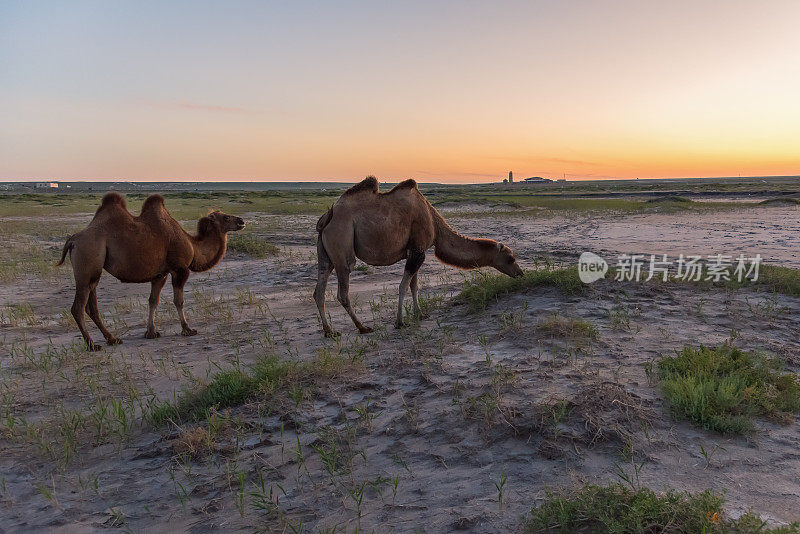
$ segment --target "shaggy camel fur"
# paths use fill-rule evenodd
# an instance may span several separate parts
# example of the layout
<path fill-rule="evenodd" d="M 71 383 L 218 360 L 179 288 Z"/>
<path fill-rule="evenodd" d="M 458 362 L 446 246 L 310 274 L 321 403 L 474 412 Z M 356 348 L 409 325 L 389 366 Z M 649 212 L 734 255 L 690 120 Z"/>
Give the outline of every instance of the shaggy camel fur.
<path fill-rule="evenodd" d="M 418 272 L 425 259 L 425 251 L 435 246 L 435 256 L 444 263 L 464 269 L 490 266 L 510 276 L 521 276 L 523 272 L 508 247 L 489 239 L 472 239 L 456 233 L 420 192 L 414 180 L 405 180 L 387 193 L 379 193 L 377 178 L 370 176 L 344 193 L 317 223 L 318 238 L 318 279 L 314 295 L 326 337 L 339 336 L 329 325 L 325 312 L 325 292 L 329 275 L 335 268 L 338 282 L 338 300 L 349 314 L 360 333 L 367 333 L 373 330 L 363 325 L 356 316 L 349 300 L 349 276 L 357 258 L 370 265 L 387 266 L 406 258 L 404 274 L 400 284 L 396 327 L 403 327 L 403 299 L 410 284 L 415 315 L 420 313 L 418 297 Z"/>
<path fill-rule="evenodd" d="M 97 305 L 96 288 L 103 270 L 125 283 L 151 283 L 148 324 L 145 337 L 149 339 L 159 337 L 160 333 L 155 330 L 154 320 L 160 294 L 168 275 L 171 274 L 175 303 L 185 337 L 198 333 L 188 326 L 183 310 L 184 300 L 184 287 L 191 271 L 198 272 L 209 270 L 221 260 L 226 250 L 227 232 L 243 229 L 245 223 L 241 218 L 216 211 L 200 219 L 196 236 L 189 235 L 165 209 L 163 196 L 151 195 L 145 201 L 138 217 L 132 216 L 127 209 L 124 198 L 116 192 L 106 194 L 88 227 L 67 239 L 58 265 L 62 265 L 69 252 L 76 285 L 76 293 L 71 312 L 89 349 L 97 351 L 100 347 L 93 342 L 85 327 L 84 310 L 99 328 L 109 345 L 120 344 L 121 340 L 110 333 L 103 324 Z"/>

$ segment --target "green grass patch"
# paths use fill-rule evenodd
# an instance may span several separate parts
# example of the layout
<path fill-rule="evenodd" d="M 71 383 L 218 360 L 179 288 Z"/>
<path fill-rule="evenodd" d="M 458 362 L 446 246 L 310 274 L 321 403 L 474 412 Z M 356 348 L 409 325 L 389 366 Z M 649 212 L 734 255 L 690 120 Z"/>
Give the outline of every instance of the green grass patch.
<path fill-rule="evenodd" d="M 626 213 L 635 213 L 649 211 L 680 211 L 695 207 L 695 203 L 681 201 L 667 200 L 657 203 L 652 203 L 645 200 L 640 200 L 613 198 L 551 198 L 516 196 L 508 196 L 505 200 L 523 207 L 562 211 L 610 211 Z"/>
<path fill-rule="evenodd" d="M 154 402 L 147 414 L 148 421 L 155 426 L 160 426 L 170 421 L 195 421 L 202 420 L 211 408 L 222 409 L 244 404 L 259 392 L 270 393 L 284 386 L 286 378 L 298 368 L 297 364 L 280 360 L 277 356 L 271 355 L 259 359 L 249 373 L 238 369 L 222 371 L 214 375 L 208 383 L 195 390 L 185 390 L 172 402 L 168 401 Z"/>
<path fill-rule="evenodd" d="M 0 243 L 0 282 L 9 282 L 27 276 L 37 276 L 41 279 L 50 281 L 67 276 L 71 277 L 71 272 L 69 268 L 61 268 L 54 266 L 60 255 L 60 247 L 47 246 L 23 236 L 21 238 Z M 0 240 L 4 239 L 0 234 Z"/>
<path fill-rule="evenodd" d="M 761 265 L 758 280 L 751 283 L 754 285 L 761 285 L 766 287 L 773 291 L 795 297 L 800 297 L 800 270 L 784 267 L 768 265 Z"/>
<path fill-rule="evenodd" d="M 476 204 L 516 210 L 527 210 L 539 212 L 559 212 L 563 211 L 635 213 L 660 212 L 674 213 L 689 210 L 709 210 L 726 209 L 745 206 L 743 203 L 731 202 L 695 202 L 690 199 L 676 195 L 669 195 L 647 199 L 636 198 L 559 196 L 554 190 L 549 195 L 531 188 L 529 191 L 523 190 L 498 191 L 474 189 L 424 191 L 434 206 L 446 206 L 455 207 L 459 204 Z"/>
<path fill-rule="evenodd" d="M 351 373 L 361 366 L 362 350 L 343 349 L 335 352 L 322 348 L 311 361 L 293 361 L 281 360 L 276 354 L 260 357 L 250 370 L 232 369 L 217 373 L 206 383 L 194 389 L 186 389 L 173 400 L 153 401 L 145 412 L 145 419 L 154 426 L 162 426 L 171 421 L 177 423 L 190 422 L 203 420 L 211 410 L 219 410 L 245 404 L 253 399 L 283 392 L 298 401 L 306 397 L 305 393 L 324 379 L 328 379 Z"/>
<path fill-rule="evenodd" d="M 155 401 L 150 405 L 145 417 L 153 426 L 162 426 L 168 422 L 196 421 L 204 418 L 211 408 L 224 408 L 241 404 L 253 394 L 255 384 L 251 377 L 240 371 L 234 370 L 221 373 L 214 376 L 211 382 L 196 391 L 184 391 L 174 402 L 166 401 Z"/>
<path fill-rule="evenodd" d="M 613 484 L 606 486 L 587 485 L 573 492 L 559 495 L 548 492 L 545 502 L 531 510 L 522 522 L 525 533 L 612 533 L 616 534 L 643 533 L 728 533 L 753 534 L 757 533 L 784 534 L 798 533 L 798 523 L 786 527 L 767 528 L 759 516 L 748 513 L 735 520 L 725 516 L 722 507 L 724 501 L 722 497 L 710 491 L 694 494 L 672 490 L 662 493 L 657 493 L 648 488 L 633 489 L 619 484 Z"/>
<path fill-rule="evenodd" d="M 244 234 L 232 234 L 228 236 L 227 249 L 232 251 L 244 253 L 256 258 L 264 258 L 268 256 L 278 254 L 280 250 L 278 246 L 274 245 L 255 235 L 246 233 Z"/>
<path fill-rule="evenodd" d="M 658 374 L 661 388 L 674 414 L 705 429 L 728 433 L 747 433 L 754 429 L 752 417 L 763 416 L 782 422 L 791 421 L 791 414 L 800 412 L 800 385 L 797 375 L 783 372 L 785 367 L 784 363 L 759 352 L 747 352 L 729 345 L 721 345 L 715 348 L 703 347 L 686 347 L 675 356 L 662 359 L 658 364 Z"/>
<path fill-rule="evenodd" d="M 468 303 L 470 311 L 475 312 L 485 310 L 489 304 L 508 294 L 520 292 L 527 289 L 544 286 L 551 286 L 566 294 L 579 294 L 583 292 L 584 287 L 578 276 L 577 266 L 568 268 L 533 270 L 526 271 L 522 277 L 512 278 L 505 275 L 480 275 L 467 282 L 458 297 Z"/>
<path fill-rule="evenodd" d="M 692 203 L 693 201 L 687 198 L 674 195 L 668 195 L 652 198 L 646 201 L 651 204 L 658 203 L 667 203 L 671 202 L 680 203 Z"/>
<path fill-rule="evenodd" d="M 540 212 L 559 211 L 608 211 L 626 213 L 718 209 L 744 205 L 730 202 L 689 202 L 676 195 L 652 203 L 640 198 L 558 196 L 562 189 L 525 186 L 506 189 L 485 185 L 460 186 L 424 185 L 420 188 L 434 205 L 472 203 Z M 324 189 L 310 189 L 255 191 L 155 191 L 165 197 L 167 209 L 178 221 L 195 220 L 207 214 L 209 209 L 220 209 L 228 213 L 240 215 L 246 212 L 258 212 L 274 214 L 322 214 L 335 202 L 344 190 L 344 186 L 334 184 Z M 97 208 L 106 190 L 93 192 L 0 194 L 0 217 L 19 216 L 59 215 L 81 213 L 92 214 Z M 129 210 L 136 215 L 149 192 L 124 192 Z M 565 192 L 571 194 L 612 192 L 613 188 L 593 186 L 585 187 L 573 182 Z M 388 191 L 388 185 L 381 185 L 381 191 Z"/>
<path fill-rule="evenodd" d="M 253 191 L 249 192 L 231 191 L 197 192 L 157 192 L 165 198 L 167 208 L 173 217 L 179 220 L 196 220 L 208 213 L 210 209 L 219 209 L 227 213 L 238 215 L 247 212 L 260 212 L 276 214 L 323 214 L 336 200 L 342 191 L 297 190 L 293 191 Z M 14 194 L 0 195 L 0 216 L 20 216 L 59 215 L 79 213 L 93 213 L 99 206 L 102 198 L 106 191 L 96 193 L 38 194 Z M 150 193 L 127 193 L 123 192 L 128 208 L 134 215 L 138 215 L 142 204 Z"/>
<path fill-rule="evenodd" d="M 767 199 L 758 203 L 759 205 L 770 206 L 789 206 L 796 205 L 800 204 L 800 199 L 792 197 L 781 197 L 777 198 Z"/>

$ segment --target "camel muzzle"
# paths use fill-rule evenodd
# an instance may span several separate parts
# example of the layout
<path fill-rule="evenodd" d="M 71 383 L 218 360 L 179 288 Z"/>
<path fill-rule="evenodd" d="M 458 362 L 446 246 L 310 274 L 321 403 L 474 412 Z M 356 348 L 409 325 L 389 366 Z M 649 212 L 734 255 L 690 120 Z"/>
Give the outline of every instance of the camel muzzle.
<path fill-rule="evenodd" d="M 243 229 L 246 225 L 245 221 L 243 219 L 239 218 L 236 220 L 237 226 L 236 231 Z"/>

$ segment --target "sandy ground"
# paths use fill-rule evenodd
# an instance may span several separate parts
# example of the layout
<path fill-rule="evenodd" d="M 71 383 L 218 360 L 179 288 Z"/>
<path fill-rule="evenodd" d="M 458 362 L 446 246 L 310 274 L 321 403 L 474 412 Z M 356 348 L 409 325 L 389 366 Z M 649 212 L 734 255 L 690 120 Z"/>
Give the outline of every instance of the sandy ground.
<path fill-rule="evenodd" d="M 735 516 L 751 509 L 775 525 L 800 519 L 800 452 L 797 419 L 786 426 L 758 420 L 759 431 L 750 437 L 723 437 L 673 420 L 647 370 L 654 360 L 686 345 L 715 344 L 729 340 L 746 349 L 767 349 L 785 358 L 793 372 L 800 370 L 800 343 L 797 338 L 800 301 L 791 297 L 675 286 L 627 285 L 606 281 L 593 285 L 583 297 L 566 297 L 551 289 L 533 290 L 504 298 L 476 315 L 454 299 L 466 275 L 438 264 L 432 256 L 423 268 L 422 286 L 431 308 L 431 318 L 399 331 L 391 326 L 401 265 L 355 272 L 350 283 L 360 316 L 377 331 L 360 337 L 334 298 L 335 278 L 330 279 L 328 308 L 335 325 L 344 335 L 339 343 L 322 338 L 311 294 L 316 275 L 313 228 L 316 217 L 281 218 L 249 214 L 269 228 L 268 238 L 282 247 L 281 255 L 260 261 L 231 253 L 212 272 L 193 275 L 187 287 L 187 316 L 200 335 L 181 338 L 168 287 L 159 308 L 160 340 L 144 340 L 148 286 L 121 284 L 106 274 L 98 290 L 100 309 L 124 344 L 95 353 L 82 352 L 68 309 L 73 291 L 68 268 L 49 281 L 28 277 L 0 285 L 0 307 L 29 304 L 33 315 L 2 316 L 0 355 L 2 407 L 16 419 L 0 423 L 0 531 L 86 532 L 114 527 L 137 532 L 276 531 L 356 531 L 518 531 L 521 517 L 550 490 L 582 483 L 618 481 L 620 472 L 653 488 L 725 491 L 727 511 Z M 607 255 L 632 252 L 673 254 L 760 253 L 767 261 L 799 267 L 792 238 L 800 225 L 797 207 L 752 208 L 706 213 L 523 218 L 477 215 L 452 221 L 466 234 L 498 237 L 514 248 L 524 267 L 544 253 L 571 262 L 584 249 Z M 141 410 L 151 398 L 168 399 L 183 388 L 195 388 L 220 369 L 247 367 L 268 352 L 296 361 L 333 353 L 353 363 L 309 391 L 270 399 L 223 412 L 209 453 L 184 455 L 179 442 L 198 425 L 155 429 L 141 421 Z M 582 342 L 544 334 L 537 325 L 551 313 L 588 320 L 600 330 L 597 339 Z M 73 413 L 89 414 L 75 436 L 64 430 Z M 106 419 L 97 415 L 104 405 L 112 407 Z M 713 451 L 710 463 L 700 452 Z"/>
<path fill-rule="evenodd" d="M 746 208 L 708 212 L 694 211 L 673 214 L 657 213 L 599 217 L 591 215 L 575 214 L 568 217 L 558 216 L 536 220 L 498 219 L 487 221 L 487 232 L 501 232 L 507 234 L 527 250 L 546 252 L 556 257 L 575 257 L 585 250 L 595 251 L 610 260 L 618 254 L 667 254 L 671 259 L 681 254 L 712 255 L 716 254 L 737 255 L 741 253 L 750 256 L 760 253 L 765 262 L 800 268 L 800 249 L 797 245 L 797 236 L 800 231 L 800 209 L 796 206 L 781 206 L 767 207 L 755 206 Z"/>

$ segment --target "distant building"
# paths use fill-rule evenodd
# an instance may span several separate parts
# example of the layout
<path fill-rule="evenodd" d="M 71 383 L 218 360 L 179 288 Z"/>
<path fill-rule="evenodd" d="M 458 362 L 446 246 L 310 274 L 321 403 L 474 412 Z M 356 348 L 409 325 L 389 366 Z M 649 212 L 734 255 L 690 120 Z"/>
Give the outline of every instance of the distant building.
<path fill-rule="evenodd" d="M 560 183 L 566 182 L 566 179 L 564 178 L 560 178 L 562 179 L 558 179 L 557 182 L 562 182 Z"/>
<path fill-rule="evenodd" d="M 56 182 L 37 182 L 33 185 L 35 189 L 57 189 L 60 185 Z"/>
<path fill-rule="evenodd" d="M 531 177 L 524 179 L 523 183 L 549 183 L 553 182 L 553 180 L 541 177 Z"/>
<path fill-rule="evenodd" d="M 508 173 L 508 183 L 513 183 L 513 173 L 514 172 L 510 171 Z"/>

